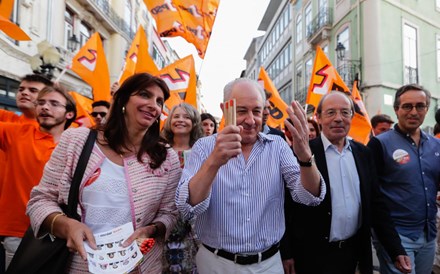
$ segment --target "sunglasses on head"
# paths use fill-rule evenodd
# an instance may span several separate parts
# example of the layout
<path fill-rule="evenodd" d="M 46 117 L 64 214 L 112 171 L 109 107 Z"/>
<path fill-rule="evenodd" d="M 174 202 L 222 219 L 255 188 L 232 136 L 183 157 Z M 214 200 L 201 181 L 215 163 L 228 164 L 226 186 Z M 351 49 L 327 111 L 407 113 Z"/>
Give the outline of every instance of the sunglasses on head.
<path fill-rule="evenodd" d="M 104 117 L 108 114 L 105 112 L 92 112 L 91 115 L 93 117 L 97 117 L 99 115 L 100 117 Z"/>

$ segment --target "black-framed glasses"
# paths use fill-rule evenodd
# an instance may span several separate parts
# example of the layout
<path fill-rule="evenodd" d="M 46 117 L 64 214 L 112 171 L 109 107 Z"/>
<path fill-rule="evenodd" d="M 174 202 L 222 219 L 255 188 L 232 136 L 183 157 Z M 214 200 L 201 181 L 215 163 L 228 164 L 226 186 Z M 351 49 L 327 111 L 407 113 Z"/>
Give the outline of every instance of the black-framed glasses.
<path fill-rule="evenodd" d="M 47 100 L 40 100 L 42 99 L 38 100 L 37 99 L 36 104 L 37 106 L 41 106 L 41 107 L 47 104 L 52 108 L 57 108 L 62 107 L 66 108 L 66 105 L 64 105 L 61 103 L 55 100 L 51 100 L 45 101 Z"/>
<path fill-rule="evenodd" d="M 325 111 L 323 111 L 323 116 L 327 118 L 332 118 L 336 116 L 338 112 L 340 113 L 342 117 L 347 118 L 353 117 L 352 116 L 353 113 L 351 109 L 343 109 L 339 110 L 333 109 L 329 109 Z"/>
<path fill-rule="evenodd" d="M 107 115 L 107 112 L 92 112 L 91 115 L 92 117 L 96 118 L 98 115 L 103 118 L 104 117 Z"/>
<path fill-rule="evenodd" d="M 400 106 L 401 109 L 407 112 L 409 112 L 413 110 L 415 107 L 417 112 L 421 112 L 425 111 L 428 107 L 429 106 L 423 103 L 418 103 L 414 105 L 409 103 L 405 103 Z"/>

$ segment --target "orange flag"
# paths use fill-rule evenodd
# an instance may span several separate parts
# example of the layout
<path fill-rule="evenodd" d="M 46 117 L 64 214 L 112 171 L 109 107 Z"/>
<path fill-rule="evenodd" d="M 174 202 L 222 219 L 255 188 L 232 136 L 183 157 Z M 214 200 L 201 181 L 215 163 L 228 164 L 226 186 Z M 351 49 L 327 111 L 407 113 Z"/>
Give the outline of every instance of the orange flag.
<path fill-rule="evenodd" d="M 101 39 L 98 32 L 95 32 L 73 58 L 71 69 L 81 77 L 86 82 L 92 87 L 93 99 L 95 101 L 103 100 L 110 101 L 111 97 L 110 92 L 110 78 L 109 71 Z"/>
<path fill-rule="evenodd" d="M 357 86 L 357 79 L 353 84 L 353 88 L 351 93 L 352 97 L 355 107 L 355 113 L 352 122 L 349 134 L 352 138 L 364 144 L 368 143 L 370 135 L 372 128 L 369 116 L 364 105 Z"/>
<path fill-rule="evenodd" d="M 261 67 L 260 70 L 258 81 L 262 83 L 266 92 L 270 93 L 272 95 L 269 100 L 270 104 L 269 111 L 270 109 L 270 115 L 267 122 L 267 126 L 275 127 L 279 126 L 284 129 L 284 121 L 288 116 L 286 110 L 288 106 L 281 98 L 278 91 L 272 81 L 263 67 Z"/>
<path fill-rule="evenodd" d="M 351 93 L 349 89 L 346 85 L 321 48 L 318 46 L 316 50 L 316 55 L 312 73 L 312 75 L 308 91 L 306 103 L 312 105 L 316 108 L 322 96 L 333 90 L 344 92 L 351 96 L 355 104 L 355 112 L 353 117 L 349 136 L 355 140 L 364 144 L 368 142 L 371 129 L 371 126 L 369 122 L 368 116 L 356 86 L 357 96 Z"/>
<path fill-rule="evenodd" d="M 14 0 L 1 0 L 0 3 L 0 16 L 2 16 L 6 18 L 10 18 L 12 10 L 13 10 L 14 2 Z"/>
<path fill-rule="evenodd" d="M 212 30 L 220 0 L 164 0 L 144 0 L 145 3 L 148 9 L 156 21 L 158 31 L 161 37 L 172 37 L 181 36 L 188 42 L 193 44 L 196 48 L 200 57 L 203 60 Z"/>
<path fill-rule="evenodd" d="M 72 127 L 90 127 L 94 126 L 94 121 L 90 114 L 88 114 L 92 112 L 92 105 L 93 101 L 90 99 L 76 92 L 71 91 L 68 93 L 72 96 L 76 103 L 77 115 L 76 120 L 72 123 Z"/>
<path fill-rule="evenodd" d="M 306 103 L 312 105 L 316 108 L 322 96 L 332 90 L 337 90 L 345 92 L 350 93 L 349 89 L 343 81 L 339 75 L 337 71 L 333 66 L 330 61 L 322 50 L 321 47 L 317 46 L 316 55 L 309 87 L 307 96 Z"/>
<path fill-rule="evenodd" d="M 187 57 L 178 60 L 174 63 L 162 69 L 159 73 L 159 77 L 163 79 L 166 83 L 169 88 L 171 93 L 177 93 L 180 97 L 181 100 L 193 106 L 198 109 L 197 103 L 196 86 L 196 82 L 197 82 L 194 64 L 194 60 L 191 54 Z M 172 96 L 170 97 L 173 102 L 177 102 L 176 98 Z"/>
<path fill-rule="evenodd" d="M 158 74 L 158 68 L 149 54 L 148 49 L 149 48 L 147 39 L 144 28 L 140 25 L 136 34 L 133 40 L 130 48 L 127 54 L 123 71 L 119 83 L 121 84 L 130 76 L 136 73 L 147 72 L 154 75 Z"/>
<path fill-rule="evenodd" d="M 23 41 L 31 40 L 31 39 L 22 29 L 2 15 L 0 15 L 0 30 L 10 37 L 16 40 Z"/>

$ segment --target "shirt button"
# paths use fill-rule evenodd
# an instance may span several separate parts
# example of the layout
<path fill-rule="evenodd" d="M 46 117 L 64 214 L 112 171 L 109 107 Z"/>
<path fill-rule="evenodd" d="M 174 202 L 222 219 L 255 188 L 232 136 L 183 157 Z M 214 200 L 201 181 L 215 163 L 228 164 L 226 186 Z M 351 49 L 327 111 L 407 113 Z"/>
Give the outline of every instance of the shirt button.
<path fill-rule="evenodd" d="M 245 219 L 248 221 L 250 221 L 250 218 Z"/>
<path fill-rule="evenodd" d="M 132 191 L 134 192 L 132 193 L 136 193 L 137 191 L 137 189 L 135 187 Z"/>
<path fill-rule="evenodd" d="M 139 218 L 135 221 L 138 223 L 142 222 L 141 221 L 141 218 Z"/>
<path fill-rule="evenodd" d="M 425 186 L 425 190 L 428 190 L 427 186 L 426 188 Z"/>
<path fill-rule="evenodd" d="M 422 172 L 423 175 L 426 173 Z"/>
<path fill-rule="evenodd" d="M 429 207 L 430 205 L 428 202 L 427 206 Z"/>
<path fill-rule="evenodd" d="M 328 212 L 328 215 L 331 215 L 331 212 Z"/>

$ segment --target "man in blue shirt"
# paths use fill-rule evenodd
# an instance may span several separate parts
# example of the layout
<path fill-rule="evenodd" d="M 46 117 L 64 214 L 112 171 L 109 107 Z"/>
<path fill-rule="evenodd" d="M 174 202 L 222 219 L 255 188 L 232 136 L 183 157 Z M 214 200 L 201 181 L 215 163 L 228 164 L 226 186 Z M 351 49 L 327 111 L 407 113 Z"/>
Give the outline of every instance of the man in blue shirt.
<path fill-rule="evenodd" d="M 379 177 L 381 190 L 385 196 L 390 213 L 407 253 L 411 258 L 416 273 L 431 273 L 435 251 L 436 225 L 436 196 L 438 184 L 440 180 L 440 141 L 424 133 L 420 128 L 429 107 L 431 96 L 428 91 L 417 85 L 412 84 L 403 86 L 397 90 L 395 97 L 394 108 L 398 121 L 393 130 L 381 134 L 371 139 L 368 145 L 371 149 L 374 155 Z M 376 244 L 377 253 L 380 263 L 381 273 L 399 273 L 392 264 L 387 253 L 383 250 L 382 245 Z"/>
<path fill-rule="evenodd" d="M 195 229 L 202 243 L 196 258 L 198 273 L 283 273 L 283 268 L 278 248 L 285 229 L 283 204 L 285 184 L 295 201 L 309 205 L 316 205 L 321 202 L 326 192 L 324 184 L 316 167 L 312 162 L 312 156 L 308 143 L 308 125 L 305 113 L 298 102 L 292 103 L 292 109 L 288 109 L 288 113 L 294 124 L 286 123 L 293 135 L 294 147 L 298 160 L 293 155 L 287 143 L 278 136 L 261 134 L 262 120 L 265 98 L 263 88 L 253 80 L 241 78 L 230 82 L 224 89 L 224 101 L 236 98 L 237 125 L 226 126 L 220 133 L 199 139 L 193 147 L 191 155 L 183 171 L 176 195 L 176 205 L 186 219 L 195 219 Z"/>

